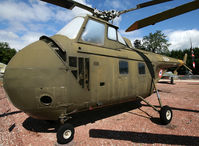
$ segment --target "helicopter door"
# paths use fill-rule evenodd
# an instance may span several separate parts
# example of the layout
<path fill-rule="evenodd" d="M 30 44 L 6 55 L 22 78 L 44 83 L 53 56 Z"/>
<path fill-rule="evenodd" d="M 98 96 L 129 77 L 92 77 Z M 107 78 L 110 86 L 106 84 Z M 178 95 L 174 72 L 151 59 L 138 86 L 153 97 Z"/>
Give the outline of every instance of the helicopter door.
<path fill-rule="evenodd" d="M 107 68 L 107 64 L 104 58 L 102 57 L 96 57 L 92 62 L 91 75 L 92 80 L 91 85 L 92 88 L 91 88 L 93 100 L 96 100 L 93 102 L 96 102 L 97 106 L 101 106 L 105 104 L 109 99 L 107 92 L 108 94 L 108 89 L 107 72 L 106 74 Z"/>
<path fill-rule="evenodd" d="M 148 86 L 147 87 L 148 80 L 146 74 L 146 67 L 145 63 L 141 62 L 138 62 L 138 86 L 139 84 L 138 88 L 139 88 L 137 92 L 137 95 L 141 96 L 145 96 L 146 95 L 148 90 L 147 88 Z"/>
<path fill-rule="evenodd" d="M 117 74 L 118 70 L 118 66 L 115 59 L 107 57 L 99 56 L 95 56 L 90 60 L 90 64 L 92 65 L 90 69 L 90 76 L 91 80 L 90 81 L 90 85 L 91 89 L 90 90 L 92 95 L 90 96 L 92 97 L 91 100 L 98 106 L 102 106 L 106 104 L 111 104 L 115 101 L 118 100 L 118 78 Z"/>
<path fill-rule="evenodd" d="M 129 77 L 128 79 L 129 75 L 129 65 L 128 61 L 123 60 L 119 60 L 119 74 L 118 83 L 118 87 L 119 91 L 118 89 L 118 94 L 120 98 L 120 100 L 125 100 L 126 97 L 128 97 L 128 88 L 129 90 L 128 85 L 129 79 L 128 81 Z"/>

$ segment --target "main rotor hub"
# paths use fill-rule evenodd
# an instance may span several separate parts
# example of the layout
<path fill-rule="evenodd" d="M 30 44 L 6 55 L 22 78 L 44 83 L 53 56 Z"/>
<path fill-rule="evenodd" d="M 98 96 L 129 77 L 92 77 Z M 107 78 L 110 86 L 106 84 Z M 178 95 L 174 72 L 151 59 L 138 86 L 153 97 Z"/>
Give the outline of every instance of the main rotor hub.
<path fill-rule="evenodd" d="M 119 15 L 119 11 L 114 10 L 106 11 L 101 11 L 97 9 L 94 9 L 93 17 L 94 16 L 95 16 L 106 21 L 111 21 L 117 17 L 119 17 L 120 13 Z"/>

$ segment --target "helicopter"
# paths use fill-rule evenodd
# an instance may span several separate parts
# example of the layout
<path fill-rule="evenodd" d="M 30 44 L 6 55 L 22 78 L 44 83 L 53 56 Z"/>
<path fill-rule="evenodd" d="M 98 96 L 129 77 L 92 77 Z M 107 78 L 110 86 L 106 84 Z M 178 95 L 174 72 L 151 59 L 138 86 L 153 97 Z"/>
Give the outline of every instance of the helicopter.
<path fill-rule="evenodd" d="M 41 36 L 39 40 L 27 46 L 17 53 L 11 60 L 7 66 L 4 77 L 4 88 L 10 100 L 14 106 L 23 111 L 28 115 L 34 118 L 44 120 L 54 120 L 58 121 L 62 124 L 57 131 L 57 142 L 61 144 L 69 143 L 73 140 L 75 131 L 74 126 L 67 121 L 74 116 L 73 114 L 122 103 L 132 101 L 143 101 L 160 114 L 160 119 L 163 124 L 170 124 L 173 115 L 170 106 L 162 106 L 161 99 L 156 84 L 160 78 L 159 75 L 166 71 L 167 68 L 184 66 L 184 61 L 133 48 L 129 39 L 122 37 L 118 30 L 119 28 L 111 23 L 115 18 L 125 13 L 161 3 L 167 2 L 173 0 L 154 0 L 139 4 L 134 8 L 122 11 L 110 10 L 112 11 L 101 11 L 87 6 L 72 0 L 41 0 L 70 10 L 77 6 L 90 12 L 93 15 L 80 16 L 76 17 L 55 35 L 50 37 L 46 36 Z M 125 31 L 127 32 L 139 29 L 173 17 L 199 8 L 199 1 L 196 0 L 135 22 Z M 148 102 L 145 98 L 156 92 L 161 109 L 159 109 Z"/>

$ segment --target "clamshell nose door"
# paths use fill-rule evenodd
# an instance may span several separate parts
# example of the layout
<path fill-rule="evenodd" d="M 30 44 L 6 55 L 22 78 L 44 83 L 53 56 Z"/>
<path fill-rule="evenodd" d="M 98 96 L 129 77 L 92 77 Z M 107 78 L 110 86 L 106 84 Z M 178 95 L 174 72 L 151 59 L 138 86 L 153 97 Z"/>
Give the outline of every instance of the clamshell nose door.
<path fill-rule="evenodd" d="M 23 111 L 37 110 L 37 109 L 41 103 L 50 105 L 53 101 L 53 97 L 48 94 L 42 92 L 38 89 L 45 89 L 51 87 L 58 88 L 66 86 L 66 67 L 63 61 L 49 45 L 44 41 L 40 40 L 26 47 L 17 53 L 12 59 L 7 66 L 4 78 L 4 86 L 5 90 L 9 97 L 11 101 L 15 106 Z M 44 94 L 49 96 L 40 97 Z"/>

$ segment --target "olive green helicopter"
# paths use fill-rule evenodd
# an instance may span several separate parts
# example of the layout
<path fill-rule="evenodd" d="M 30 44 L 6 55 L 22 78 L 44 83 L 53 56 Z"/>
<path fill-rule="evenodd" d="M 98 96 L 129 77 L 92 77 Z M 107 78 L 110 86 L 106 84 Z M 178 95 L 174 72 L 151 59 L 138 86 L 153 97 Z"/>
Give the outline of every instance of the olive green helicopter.
<path fill-rule="evenodd" d="M 67 122 L 75 113 L 92 110 L 98 108 L 126 102 L 139 100 L 144 102 L 160 114 L 160 119 L 163 124 L 168 124 L 172 119 L 172 109 L 168 106 L 163 106 L 155 83 L 157 83 L 164 71 L 169 68 L 173 67 L 177 68 L 186 64 L 181 60 L 171 58 L 157 54 L 137 49 L 133 47 L 129 39 L 122 37 L 118 31 L 118 27 L 110 23 L 117 17 L 128 12 L 136 10 L 157 4 L 167 2 L 173 0 L 154 0 L 139 4 L 134 8 L 122 11 L 110 10 L 112 11 L 101 11 L 87 6 L 72 0 L 41 0 L 71 10 L 76 6 L 91 12 L 92 15 L 80 16 L 76 17 L 55 35 L 50 37 L 45 36 L 41 36 L 39 40 L 25 47 L 14 56 L 7 66 L 4 77 L 4 88 L 10 100 L 14 106 L 23 111 L 30 116 L 37 119 L 48 120 L 57 120 L 62 124 L 57 131 L 57 139 L 58 143 L 65 144 L 73 140 L 75 131 L 73 125 Z M 199 0 L 195 0 L 177 7 L 135 22 L 125 31 L 127 32 L 142 28 L 170 18 L 199 8 Z M 156 108 L 144 99 L 156 92 L 161 109 Z"/>

